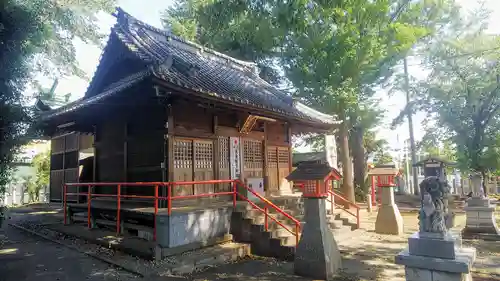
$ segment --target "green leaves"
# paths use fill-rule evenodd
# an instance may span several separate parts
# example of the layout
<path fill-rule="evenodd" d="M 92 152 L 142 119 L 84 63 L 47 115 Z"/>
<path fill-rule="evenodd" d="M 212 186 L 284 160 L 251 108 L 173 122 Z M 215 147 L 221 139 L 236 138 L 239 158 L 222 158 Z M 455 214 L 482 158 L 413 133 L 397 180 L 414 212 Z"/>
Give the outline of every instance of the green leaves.
<path fill-rule="evenodd" d="M 96 13 L 100 11 L 110 12 L 115 7 L 115 0 L 74 0 L 58 1 L 36 0 L 3 0 L 0 6 L 0 81 L 5 82 L 0 84 L 0 193 L 3 193 L 3 187 L 8 183 L 13 157 L 19 147 L 27 141 L 26 135 L 33 117 L 33 113 L 30 108 L 25 106 L 26 102 L 23 97 L 23 92 L 27 86 L 37 84 L 34 80 L 35 75 L 42 74 L 53 78 L 66 75 L 77 75 L 81 77 L 86 76 L 76 62 L 75 51 L 72 40 L 77 37 L 86 42 L 100 44 L 103 37 L 99 32 L 97 22 Z"/>

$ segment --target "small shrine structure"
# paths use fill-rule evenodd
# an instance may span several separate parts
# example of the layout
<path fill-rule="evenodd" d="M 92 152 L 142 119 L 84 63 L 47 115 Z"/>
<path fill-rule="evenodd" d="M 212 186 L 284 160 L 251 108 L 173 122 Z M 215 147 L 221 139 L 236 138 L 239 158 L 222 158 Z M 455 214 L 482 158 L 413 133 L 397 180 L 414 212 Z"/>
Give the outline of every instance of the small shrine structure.
<path fill-rule="evenodd" d="M 330 188 L 328 183 L 332 180 L 339 180 L 338 172 L 327 164 L 323 163 L 302 163 L 295 170 L 286 177 L 287 181 L 292 181 L 303 184 L 304 209 L 305 213 L 304 219 L 305 223 L 303 227 L 302 232 L 295 254 L 294 270 L 296 274 L 316 279 L 331 280 L 341 268 L 341 258 L 339 250 L 332 231 L 328 226 L 326 212 L 325 200 L 329 196 Z"/>
<path fill-rule="evenodd" d="M 403 219 L 395 202 L 394 197 L 395 178 L 399 173 L 399 169 L 394 165 L 385 165 L 376 167 L 369 171 L 368 175 L 376 179 L 376 185 L 380 194 L 380 198 L 381 204 L 378 210 L 377 218 L 375 228 L 375 233 L 386 234 L 390 234 L 399 235 L 403 233 Z M 375 197 L 375 187 L 372 185 L 372 196 Z"/>

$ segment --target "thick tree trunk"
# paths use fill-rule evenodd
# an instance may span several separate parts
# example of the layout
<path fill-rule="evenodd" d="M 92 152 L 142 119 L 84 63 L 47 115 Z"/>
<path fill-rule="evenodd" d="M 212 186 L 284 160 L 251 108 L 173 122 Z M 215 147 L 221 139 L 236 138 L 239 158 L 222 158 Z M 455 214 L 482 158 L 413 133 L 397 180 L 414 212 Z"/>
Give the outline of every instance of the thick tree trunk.
<path fill-rule="evenodd" d="M 340 125 L 339 133 L 340 151 L 340 158 L 342 165 L 342 177 L 343 175 L 342 187 L 341 189 L 346 199 L 354 203 L 355 201 L 355 197 L 353 181 L 353 177 L 352 164 L 349 149 L 349 134 L 348 125 L 345 116 L 341 116 L 342 121 L 344 121 Z"/>
<path fill-rule="evenodd" d="M 353 144 L 351 148 L 354 166 L 354 182 L 355 190 L 358 189 L 362 194 L 366 194 L 367 190 L 365 182 L 366 173 L 365 150 L 363 144 L 363 137 L 364 129 L 360 127 L 356 127 L 351 134 L 352 140 L 351 144 Z"/>

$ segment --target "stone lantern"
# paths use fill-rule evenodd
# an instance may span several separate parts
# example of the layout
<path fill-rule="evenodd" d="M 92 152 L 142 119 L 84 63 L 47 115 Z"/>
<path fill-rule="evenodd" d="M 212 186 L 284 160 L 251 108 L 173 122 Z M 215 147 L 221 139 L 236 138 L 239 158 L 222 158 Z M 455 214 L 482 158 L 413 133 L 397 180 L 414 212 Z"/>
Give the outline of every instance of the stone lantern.
<path fill-rule="evenodd" d="M 500 239 L 500 230 L 497 225 L 495 216 L 496 204 L 491 203 L 491 199 L 485 196 L 482 186 L 482 178 L 480 174 L 473 174 L 471 177 L 471 182 L 474 193 L 473 191 L 473 197 L 467 200 L 467 205 L 463 208 L 466 212 L 466 225 L 462 232 L 462 236 L 465 238 L 481 238 L 499 241 Z"/>
<path fill-rule="evenodd" d="M 341 268 L 341 257 L 333 234 L 327 223 L 325 200 L 328 195 L 331 181 L 340 178 L 335 169 L 331 168 L 326 164 L 318 163 L 303 163 L 298 166 L 286 179 L 303 185 L 304 217 L 304 223 L 300 239 L 296 249 L 294 266 L 295 274 L 316 279 L 331 280 Z"/>
<path fill-rule="evenodd" d="M 390 234 L 399 235 L 403 233 L 403 219 L 395 202 L 394 198 L 395 178 L 399 174 L 399 170 L 394 166 L 392 167 L 376 167 L 369 172 L 369 175 L 375 177 L 378 189 L 381 193 L 381 205 L 378 211 L 375 227 L 375 232 L 381 234 Z"/>

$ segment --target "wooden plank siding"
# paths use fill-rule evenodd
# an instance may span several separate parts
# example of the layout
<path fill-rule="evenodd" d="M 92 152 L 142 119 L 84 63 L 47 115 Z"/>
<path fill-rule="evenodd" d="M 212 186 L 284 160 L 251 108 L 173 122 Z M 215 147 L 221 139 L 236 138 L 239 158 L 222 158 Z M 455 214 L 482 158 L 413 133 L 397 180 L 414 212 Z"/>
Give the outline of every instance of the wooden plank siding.
<path fill-rule="evenodd" d="M 59 135 L 51 139 L 51 155 L 50 178 L 49 182 L 50 186 L 50 201 L 59 202 L 63 200 L 63 189 L 64 183 L 77 183 L 79 176 L 79 167 L 78 163 L 79 159 L 79 143 L 80 133 L 68 133 L 70 134 Z M 75 193 L 79 191 L 79 188 L 75 187 L 69 187 L 67 190 L 68 193 Z M 68 196 L 68 201 L 73 202 L 78 202 L 78 196 Z"/>

